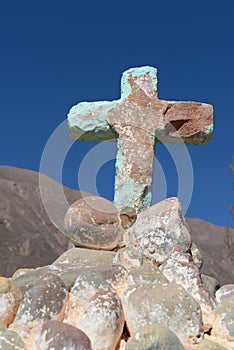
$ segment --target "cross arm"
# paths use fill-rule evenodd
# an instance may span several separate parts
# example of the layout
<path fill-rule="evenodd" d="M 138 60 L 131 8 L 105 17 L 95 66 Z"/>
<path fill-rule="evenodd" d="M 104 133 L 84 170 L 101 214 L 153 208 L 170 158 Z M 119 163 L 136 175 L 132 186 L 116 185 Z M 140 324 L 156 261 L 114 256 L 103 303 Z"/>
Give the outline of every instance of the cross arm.
<path fill-rule="evenodd" d="M 112 102 L 109 101 L 102 102 L 82 102 L 72 107 L 69 112 L 68 116 L 68 120 L 69 132 L 70 136 L 73 140 L 86 141 L 106 141 L 117 138 L 117 134 L 115 130 L 109 125 L 107 115 L 108 117 L 108 112 L 118 104 L 117 100 Z"/>
<path fill-rule="evenodd" d="M 207 143 L 211 138 L 213 130 L 213 109 L 212 105 L 203 103 L 193 102 L 169 102 L 164 112 L 164 128 L 160 130 L 156 130 L 156 137 L 158 142 L 165 143 L 179 143 L 184 142 L 190 144 L 198 144 Z"/>

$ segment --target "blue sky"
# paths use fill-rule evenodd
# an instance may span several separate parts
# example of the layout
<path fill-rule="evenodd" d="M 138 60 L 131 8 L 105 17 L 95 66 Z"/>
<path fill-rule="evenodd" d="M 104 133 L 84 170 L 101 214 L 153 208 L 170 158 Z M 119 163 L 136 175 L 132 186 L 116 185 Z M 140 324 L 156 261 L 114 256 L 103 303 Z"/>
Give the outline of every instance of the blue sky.
<path fill-rule="evenodd" d="M 120 95 L 120 79 L 122 71 L 135 66 L 151 65 L 158 68 L 159 89 L 159 97 L 167 100 L 196 101 L 211 103 L 214 107 L 215 130 L 210 144 L 188 147 L 193 166 L 194 176 L 194 186 L 192 199 L 186 215 L 192 217 L 198 217 L 220 225 L 230 225 L 234 226 L 228 215 L 228 207 L 234 203 L 234 192 L 230 188 L 231 176 L 229 165 L 234 154 L 234 116 L 233 111 L 234 89 L 234 4 L 233 0 L 213 1 L 156 0 L 134 1 L 67 1 L 52 0 L 30 1 L 20 0 L 1 3 L 0 27 L 1 53 L 0 57 L 1 135 L 0 141 L 1 155 L 0 164 L 35 170 L 39 169 L 42 152 L 52 132 L 63 122 L 70 107 L 81 101 L 109 100 L 118 99 Z M 79 165 L 85 155 L 95 144 L 77 144 L 72 146 L 65 159 L 63 171 L 63 183 L 77 189 L 77 174 Z M 164 146 L 156 146 L 156 155 L 166 177 L 167 196 L 178 195 L 178 178 L 174 162 Z M 97 182 L 99 194 L 110 199 L 113 195 L 114 161 L 108 161 L 98 173 Z M 55 158 L 59 155 L 59 148 Z"/>

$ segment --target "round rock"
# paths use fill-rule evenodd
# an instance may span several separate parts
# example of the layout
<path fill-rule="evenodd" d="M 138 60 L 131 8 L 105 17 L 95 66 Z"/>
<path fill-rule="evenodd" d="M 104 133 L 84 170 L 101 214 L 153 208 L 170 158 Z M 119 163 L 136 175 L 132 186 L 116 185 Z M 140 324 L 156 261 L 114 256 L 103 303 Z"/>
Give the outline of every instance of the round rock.
<path fill-rule="evenodd" d="M 140 329 L 143 325 L 156 323 L 169 328 L 182 340 L 192 342 L 197 342 L 201 335 L 202 323 L 202 316 L 200 306 L 183 288 L 183 287 L 173 283 L 165 284 L 148 283 L 144 285 L 133 285 L 126 290 L 122 297 L 125 314 L 127 326 L 130 333 L 132 335 Z"/>
<path fill-rule="evenodd" d="M 40 350 L 62 349 L 77 350 L 92 350 L 90 339 L 88 337 L 84 332 L 77 328 L 65 323 L 57 321 L 48 321 L 42 326 L 36 338 L 36 343 Z"/>
<path fill-rule="evenodd" d="M 121 337 L 124 325 L 124 316 L 121 301 L 116 293 L 112 291 L 100 291 L 95 294 L 89 301 L 85 308 L 85 312 L 79 323 L 78 327 L 86 333 L 89 337 L 91 341 L 93 350 L 110 350 L 115 349 Z"/>
<path fill-rule="evenodd" d="M 94 249 L 99 249 L 110 250 L 115 248 L 122 242 L 123 230 L 121 226 L 118 210 L 113 203 L 103 198 L 95 196 L 89 196 L 78 200 L 71 205 L 66 214 L 64 221 L 64 226 L 66 234 L 76 246 L 86 247 Z"/>
<path fill-rule="evenodd" d="M 51 319 L 56 320 L 61 320 L 64 315 L 65 304 L 67 300 L 67 291 L 65 286 L 61 279 L 55 275 L 51 274 L 47 274 L 41 278 L 35 286 L 25 293 L 23 301 L 21 303 L 15 318 L 14 324 L 18 330 L 27 330 L 33 327 Z"/>
<path fill-rule="evenodd" d="M 111 285 L 104 279 L 99 275 L 91 272 L 84 272 L 77 278 L 73 286 L 69 295 L 69 300 L 66 307 L 65 318 L 66 322 L 75 326 L 78 326 L 81 317 L 84 312 L 84 308 L 88 302 L 97 292 L 102 291 L 113 291 Z"/>
<path fill-rule="evenodd" d="M 157 324 L 150 324 L 144 326 L 131 337 L 128 341 L 125 350 L 134 350 L 138 349 L 145 350 L 150 350 L 154 349 L 161 350 L 184 350 L 184 348 L 177 336 L 168 328 Z"/>
<path fill-rule="evenodd" d="M 22 299 L 22 293 L 20 289 L 10 280 L 6 278 L 2 277 L 0 277 L 0 318 L 3 323 L 7 326 L 11 323 L 12 323 L 14 319 L 20 303 Z"/>

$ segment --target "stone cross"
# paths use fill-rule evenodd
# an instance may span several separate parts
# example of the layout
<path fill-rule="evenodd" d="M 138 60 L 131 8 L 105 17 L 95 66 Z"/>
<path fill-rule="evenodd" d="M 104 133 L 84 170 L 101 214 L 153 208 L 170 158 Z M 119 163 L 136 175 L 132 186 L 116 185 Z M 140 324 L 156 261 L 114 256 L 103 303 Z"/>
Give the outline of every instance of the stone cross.
<path fill-rule="evenodd" d="M 116 159 L 116 170 L 114 203 L 120 209 L 127 207 L 135 208 L 137 212 L 145 210 L 151 205 L 152 191 L 152 183 L 154 152 L 154 146 L 156 142 L 165 143 L 185 143 L 196 144 L 205 143 L 210 140 L 213 129 L 212 117 L 213 109 L 212 105 L 195 102 L 174 102 L 158 99 L 157 86 L 157 68 L 147 66 L 127 70 L 123 73 L 121 83 L 121 99 L 113 101 L 93 102 L 82 102 L 71 108 L 68 117 L 69 130 L 71 138 L 78 141 L 109 141 L 117 139 L 118 149 Z"/>

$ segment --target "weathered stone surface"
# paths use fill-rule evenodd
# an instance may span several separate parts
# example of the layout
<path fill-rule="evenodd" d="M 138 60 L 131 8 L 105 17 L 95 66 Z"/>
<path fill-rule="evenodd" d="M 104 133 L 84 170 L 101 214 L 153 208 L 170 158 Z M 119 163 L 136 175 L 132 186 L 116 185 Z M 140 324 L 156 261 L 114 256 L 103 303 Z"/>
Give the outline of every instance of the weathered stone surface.
<path fill-rule="evenodd" d="M 126 318 L 127 326 L 131 335 L 138 331 L 141 327 L 147 324 L 152 324 L 156 323 L 170 328 L 181 340 L 195 342 L 201 337 L 202 321 L 201 309 L 198 303 L 180 286 L 174 283 L 164 284 L 149 283 L 141 286 L 134 285 L 128 288 L 125 292 L 122 299 Z"/>
<path fill-rule="evenodd" d="M 193 241 L 191 247 L 191 252 L 194 263 L 198 266 L 199 270 L 202 266 L 203 262 L 203 258 L 201 253 L 197 246 Z"/>
<path fill-rule="evenodd" d="M 200 273 L 198 268 L 192 260 L 191 256 L 187 253 L 180 250 L 175 250 L 170 256 L 159 268 L 166 278 L 171 282 L 177 283 L 183 286 L 183 288 L 200 304 L 204 304 L 213 307 L 215 304 L 214 298 L 211 297 L 210 293 L 206 289 L 202 283 Z"/>
<path fill-rule="evenodd" d="M 84 332 L 77 328 L 62 322 L 56 321 L 49 321 L 44 323 L 39 332 L 36 338 L 36 343 L 40 350 L 53 350 L 51 349 L 57 350 L 61 349 L 72 350 L 92 350 L 90 339 L 88 337 Z"/>
<path fill-rule="evenodd" d="M 132 226 L 134 222 L 135 222 L 137 218 L 137 214 L 135 208 L 125 207 L 121 209 L 119 215 L 120 215 L 120 219 L 121 225 L 124 229 L 126 229 Z"/>
<path fill-rule="evenodd" d="M 205 287 L 209 292 L 212 297 L 215 298 L 216 291 L 220 288 L 220 284 L 219 283 L 216 279 L 212 277 L 207 275 L 201 274 L 202 283 L 203 283 Z"/>
<path fill-rule="evenodd" d="M 100 197 L 94 196 L 87 196 L 89 197 L 82 198 L 73 203 L 67 211 L 64 221 L 64 227 L 66 235 L 69 237 L 76 246 L 98 249 L 110 250 L 118 246 L 122 242 L 123 236 L 123 230 L 120 224 L 120 220 L 117 209 L 112 202 Z"/>
<path fill-rule="evenodd" d="M 62 254 L 59 258 L 55 260 L 53 264 L 62 263 L 72 263 L 70 264 L 79 263 L 102 262 L 112 262 L 113 258 L 115 257 L 116 253 L 111 251 L 95 250 L 88 249 L 82 248 L 72 248 Z"/>
<path fill-rule="evenodd" d="M 77 298 L 85 300 L 86 302 L 98 292 L 101 291 L 108 291 L 113 290 L 110 284 L 103 278 L 97 274 L 90 272 L 84 272 L 77 278 L 71 290 L 71 294 Z"/>
<path fill-rule="evenodd" d="M 15 283 L 8 279 L 3 277 L 0 277 L 0 318 L 3 323 L 8 326 L 11 322 L 12 323 L 15 317 L 17 310 L 22 299 L 22 293 L 20 289 L 15 285 Z"/>
<path fill-rule="evenodd" d="M 1 319 L 0 322 L 0 332 L 6 331 L 7 330 L 7 326 L 5 324 Z"/>
<path fill-rule="evenodd" d="M 170 282 L 167 279 L 158 268 L 150 264 L 146 264 L 144 265 L 136 268 L 129 272 L 127 280 L 129 286 L 134 284 L 143 285 L 147 283 L 161 283 L 161 284 Z"/>
<path fill-rule="evenodd" d="M 5 330 L 7 331 L 0 332 L 0 349 L 3 350 L 27 350 L 26 346 L 20 336 L 15 332 L 10 330 Z"/>
<path fill-rule="evenodd" d="M 228 349 L 224 347 L 217 343 L 215 343 L 212 341 L 207 339 L 203 339 L 199 345 L 197 350 L 226 350 Z"/>
<path fill-rule="evenodd" d="M 232 347 L 230 346 L 231 349 L 234 349 L 234 295 L 233 295 L 224 299 L 214 310 L 214 312 L 216 316 L 211 334 L 216 337 L 225 339 L 232 343 Z"/>
<path fill-rule="evenodd" d="M 123 330 L 124 324 L 124 316 L 121 301 L 118 296 L 114 291 L 100 291 L 95 294 L 89 301 L 85 308 L 85 312 L 81 318 L 78 327 L 86 333 L 89 337 L 91 341 L 93 350 L 114 350 L 116 346 L 120 339 Z"/>
<path fill-rule="evenodd" d="M 131 68 L 123 73 L 121 84 L 121 99 L 111 102 L 82 102 L 72 108 L 68 115 L 69 132 L 73 139 L 81 141 L 100 141 L 118 138 L 118 145 L 115 186 L 115 203 L 119 208 L 130 207 L 134 208 L 138 211 L 144 210 L 150 206 L 152 196 L 151 191 L 154 151 L 154 142 L 169 143 L 191 143 L 195 144 L 207 142 L 211 137 L 213 128 L 212 119 L 213 109 L 211 105 L 192 102 L 171 102 L 158 99 L 157 86 L 157 69 L 150 67 Z"/>
<path fill-rule="evenodd" d="M 122 338 L 117 346 L 117 350 L 126 350 L 126 341 L 123 339 Z"/>
<path fill-rule="evenodd" d="M 150 350 L 154 349 L 161 350 L 184 350 L 184 348 L 177 336 L 168 328 L 157 324 L 150 324 L 143 327 L 132 336 L 128 341 L 126 346 L 126 350 L 137 350 L 135 349 L 144 350 Z"/>
<path fill-rule="evenodd" d="M 78 326 L 80 318 L 84 312 L 84 308 L 92 297 L 98 292 L 109 291 L 114 291 L 109 283 L 99 275 L 97 273 L 89 272 L 84 272 L 77 278 L 73 286 L 69 295 L 69 301 L 68 299 L 65 315 L 65 320 L 66 322 L 75 326 Z"/>
<path fill-rule="evenodd" d="M 173 197 L 160 202 L 141 213 L 139 215 L 136 221 L 132 227 L 128 229 L 125 235 L 125 240 L 127 244 L 132 243 L 141 250 L 142 250 L 144 258 L 152 260 L 158 263 L 164 262 L 174 250 L 176 246 L 181 247 L 183 251 L 187 251 L 190 247 L 191 243 L 191 239 L 189 229 L 185 221 L 182 216 L 182 212 L 180 203 L 178 199 Z"/>
<path fill-rule="evenodd" d="M 210 306 L 206 304 L 201 304 L 202 315 L 203 323 L 203 332 L 210 334 L 211 329 L 212 329 L 215 318 L 215 314 L 213 308 Z"/>
<path fill-rule="evenodd" d="M 121 249 L 118 251 L 113 259 L 113 262 L 119 264 L 120 264 L 126 268 L 128 270 L 130 270 L 143 264 L 143 255 L 140 249 L 129 245 L 129 246 L 126 247 Z"/>
<path fill-rule="evenodd" d="M 35 269 L 29 268 L 22 268 L 17 270 L 16 270 L 12 276 L 12 278 L 13 280 L 22 275 L 28 272 L 30 272 L 34 270 Z"/>
<path fill-rule="evenodd" d="M 234 295 L 234 284 L 227 284 L 229 285 L 225 285 L 221 287 L 221 288 L 217 290 L 215 295 L 216 297 L 217 302 L 220 303 L 226 298 L 230 296 Z"/>
<path fill-rule="evenodd" d="M 68 290 L 70 290 L 78 276 L 82 273 L 86 271 L 94 272 L 99 274 L 116 289 L 121 288 L 125 281 L 127 277 L 127 273 L 126 269 L 122 266 L 117 264 L 111 263 L 75 263 L 71 264 L 67 263 L 59 264 L 60 263 L 49 266 L 39 268 L 31 272 L 25 274 L 15 279 L 15 283 L 21 290 L 24 293 L 30 289 L 37 284 L 38 279 L 42 277 L 48 273 L 52 273 L 59 277 L 63 282 Z"/>
<path fill-rule="evenodd" d="M 24 331 L 30 330 L 40 324 L 51 319 L 54 320 L 62 320 L 64 315 L 66 300 L 67 302 L 67 291 L 65 286 L 61 279 L 55 275 L 51 274 L 47 274 L 37 281 L 37 284 L 27 292 L 25 293 L 23 301 L 21 303 L 15 318 L 14 325 L 20 333 L 22 329 L 22 336 L 25 335 Z"/>

